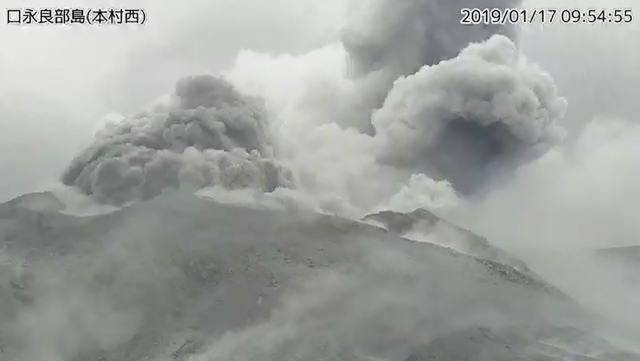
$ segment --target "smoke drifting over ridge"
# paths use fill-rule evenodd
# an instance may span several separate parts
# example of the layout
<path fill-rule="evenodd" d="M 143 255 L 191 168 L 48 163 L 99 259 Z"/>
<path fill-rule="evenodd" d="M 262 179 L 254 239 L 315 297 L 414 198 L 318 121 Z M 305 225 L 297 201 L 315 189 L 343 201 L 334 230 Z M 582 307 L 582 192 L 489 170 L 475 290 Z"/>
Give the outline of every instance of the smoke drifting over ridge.
<path fill-rule="evenodd" d="M 119 204 L 138 199 L 150 199 L 169 187 L 195 190 L 209 186 L 220 185 L 227 189 L 254 188 L 269 192 L 279 187 L 289 185 L 288 173 L 273 161 L 273 150 L 267 130 L 267 117 L 258 102 L 240 95 L 227 81 L 210 76 L 199 76 L 184 79 L 178 83 L 173 97 L 165 104 L 160 103 L 155 108 L 115 124 L 109 124 L 97 134 L 94 143 L 75 158 L 62 177 L 63 184 L 76 186 L 102 203 Z"/>

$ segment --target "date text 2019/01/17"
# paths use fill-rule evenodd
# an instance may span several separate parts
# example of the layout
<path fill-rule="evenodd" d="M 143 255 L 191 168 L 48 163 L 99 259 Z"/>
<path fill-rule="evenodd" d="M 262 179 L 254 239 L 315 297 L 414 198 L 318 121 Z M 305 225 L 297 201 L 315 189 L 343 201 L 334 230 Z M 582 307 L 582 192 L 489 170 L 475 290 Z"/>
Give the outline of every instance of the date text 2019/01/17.
<path fill-rule="evenodd" d="M 570 8 L 565 9 L 549 8 L 542 9 L 520 8 L 496 8 L 490 9 L 486 8 L 482 9 L 478 8 L 463 8 L 460 12 L 461 17 L 460 23 L 465 25 L 512 24 L 531 24 L 535 23 L 550 24 L 558 22 L 567 24 L 572 23 L 597 24 L 627 24 L 633 22 L 633 13 L 632 9 L 626 8 L 604 9 L 586 8 L 588 9 Z"/>

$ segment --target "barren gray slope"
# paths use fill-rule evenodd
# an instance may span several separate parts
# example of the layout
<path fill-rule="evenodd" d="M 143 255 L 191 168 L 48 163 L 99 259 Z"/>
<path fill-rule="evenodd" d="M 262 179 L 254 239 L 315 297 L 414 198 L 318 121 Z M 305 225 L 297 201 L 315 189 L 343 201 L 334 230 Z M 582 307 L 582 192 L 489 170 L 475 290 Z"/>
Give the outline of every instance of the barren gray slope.
<path fill-rule="evenodd" d="M 508 265 L 538 281 L 542 281 L 540 277 L 530 270 L 526 264 L 505 251 L 490 244 L 488 240 L 449 222 L 424 209 L 418 209 L 409 213 L 401 213 L 390 211 L 385 211 L 365 216 L 364 221 L 374 222 L 379 224 L 390 232 L 403 236 L 419 233 L 426 236 L 433 236 L 441 245 L 452 248 L 461 253 Z"/>
<path fill-rule="evenodd" d="M 190 195 L 170 194 L 106 215 L 82 218 L 5 206 L 0 213 L 0 228 L 4 261 L 0 281 L 0 343 L 2 360 L 187 360 L 374 360 L 566 360 L 640 360 L 636 355 L 620 354 L 606 342 L 590 333 L 586 316 L 577 305 L 548 286 L 505 264 L 464 255 L 443 247 L 405 240 L 380 228 L 327 216 L 247 209 L 213 203 Z"/>

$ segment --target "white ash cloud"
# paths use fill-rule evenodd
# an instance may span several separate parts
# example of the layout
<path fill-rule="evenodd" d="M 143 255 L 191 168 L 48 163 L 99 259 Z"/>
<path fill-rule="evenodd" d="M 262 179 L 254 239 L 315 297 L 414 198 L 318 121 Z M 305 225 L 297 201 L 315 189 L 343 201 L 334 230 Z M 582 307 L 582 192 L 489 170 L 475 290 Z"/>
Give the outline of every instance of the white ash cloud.
<path fill-rule="evenodd" d="M 175 92 L 167 101 L 128 119 L 124 119 L 117 124 L 111 123 L 98 133 L 93 143 L 73 160 L 62 176 L 63 184 L 75 186 L 103 203 L 119 205 L 133 200 L 153 198 L 167 188 L 183 188 L 194 190 L 217 185 L 230 189 L 254 188 L 268 192 L 290 185 L 289 173 L 273 161 L 274 150 L 269 134 L 267 117 L 259 101 L 241 95 L 225 80 L 209 76 L 198 76 L 183 79 L 177 84 Z"/>
<path fill-rule="evenodd" d="M 278 118 L 278 142 L 286 151 L 281 153 L 281 159 L 298 177 L 297 186 L 315 195 L 330 193 L 366 213 L 386 205 L 393 208 L 420 207 L 439 208 L 440 200 L 432 199 L 428 192 L 410 202 L 406 196 L 431 183 L 447 199 L 457 199 L 456 193 L 476 192 L 482 183 L 493 183 L 498 169 L 509 175 L 526 160 L 544 153 L 562 138 L 563 132 L 557 124 L 563 114 L 567 102 L 557 94 L 553 80 L 534 64 L 528 62 L 519 52 L 515 43 L 508 38 L 497 35 L 487 41 L 470 45 L 456 57 L 432 66 L 425 66 L 416 74 L 398 79 L 382 107 L 365 119 L 374 131 L 369 134 L 347 127 L 357 115 L 349 105 L 362 109 L 364 97 L 359 86 L 371 79 L 349 79 L 342 61 L 350 56 L 341 46 L 333 46 L 296 57 L 288 55 L 277 57 L 244 52 L 228 77 L 244 91 L 264 98 L 267 106 Z"/>
<path fill-rule="evenodd" d="M 290 146 L 291 163 L 312 168 L 330 189 L 339 189 L 331 183 L 358 184 L 357 188 L 343 192 L 342 197 L 354 201 L 359 189 L 376 189 L 376 196 L 359 197 L 374 200 L 366 206 L 375 206 L 398 191 L 404 182 L 407 186 L 412 174 L 423 174 L 438 181 L 447 180 L 457 192 L 469 193 L 495 173 L 495 165 L 511 170 L 525 158 L 541 154 L 562 138 L 562 131 L 556 124 L 564 114 L 565 102 L 557 93 L 553 79 L 522 57 L 515 41 L 515 27 L 461 26 L 458 19 L 454 22 L 438 19 L 436 15 L 442 13 L 444 18 L 460 16 L 460 8 L 479 6 L 465 2 L 418 1 L 376 1 L 355 14 L 362 16 L 348 24 L 341 43 L 298 56 L 275 56 L 243 52 L 231 73 L 232 80 L 248 91 L 264 97 L 271 110 L 279 116 L 281 142 Z M 352 43 L 359 41 L 382 48 L 385 55 L 371 67 L 362 65 L 364 78 L 349 78 L 350 65 L 364 64 L 370 59 Z M 516 6 L 518 1 L 486 1 L 486 6 L 497 7 Z M 329 167 L 317 167 L 328 153 L 339 154 Z M 401 37 L 413 21 L 420 30 L 409 37 Z M 322 133 L 334 125 L 331 137 Z M 355 160 L 368 167 L 350 165 Z M 409 64 L 400 63 L 408 58 Z"/>
<path fill-rule="evenodd" d="M 557 124 L 564 114 L 566 102 L 558 93 L 551 77 L 522 56 L 513 42 L 504 36 L 496 35 L 487 41 L 470 45 L 456 57 L 433 66 L 425 66 L 414 75 L 398 79 L 381 109 L 374 114 L 372 121 L 381 144 L 380 156 L 385 162 L 417 170 L 437 179 L 446 179 L 460 192 L 470 192 L 479 186 L 488 175 L 504 165 L 541 155 L 563 138 L 564 132 Z"/>
<path fill-rule="evenodd" d="M 436 210 L 448 209 L 457 206 L 461 201 L 449 182 L 445 181 L 437 181 L 423 174 L 414 174 L 409 179 L 405 185 L 395 194 L 389 200 L 380 210 L 388 209 L 399 212 L 408 213 L 421 208 Z"/>

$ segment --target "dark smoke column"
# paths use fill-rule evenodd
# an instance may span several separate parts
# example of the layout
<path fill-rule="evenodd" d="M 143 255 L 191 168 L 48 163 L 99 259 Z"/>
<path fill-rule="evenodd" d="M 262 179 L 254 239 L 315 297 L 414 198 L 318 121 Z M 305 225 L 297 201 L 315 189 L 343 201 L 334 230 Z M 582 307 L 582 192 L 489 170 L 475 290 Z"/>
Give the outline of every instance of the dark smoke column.
<path fill-rule="evenodd" d="M 379 70 L 385 70 L 394 81 L 398 76 L 413 74 L 425 65 L 432 65 L 454 57 L 469 44 L 486 40 L 496 34 L 501 34 L 515 40 L 516 30 L 513 25 L 482 25 L 472 26 L 460 24 L 462 8 L 500 8 L 513 8 L 520 5 L 520 0 L 367 0 L 362 2 L 362 6 L 356 14 L 354 19 L 343 33 L 343 43 L 349 54 L 354 75 L 362 75 Z"/>

